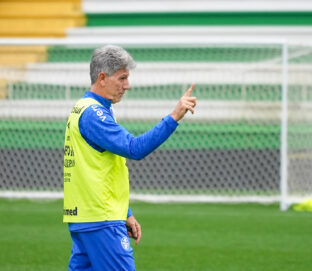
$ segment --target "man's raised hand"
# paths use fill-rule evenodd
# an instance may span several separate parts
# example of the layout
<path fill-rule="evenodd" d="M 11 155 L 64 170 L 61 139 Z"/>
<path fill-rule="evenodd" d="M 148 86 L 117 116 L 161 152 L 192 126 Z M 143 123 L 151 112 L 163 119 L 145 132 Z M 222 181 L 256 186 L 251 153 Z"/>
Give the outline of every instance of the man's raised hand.
<path fill-rule="evenodd" d="M 186 113 L 189 110 L 193 115 L 194 113 L 194 109 L 196 105 L 197 100 L 196 97 L 192 96 L 191 95 L 193 90 L 195 86 L 193 83 L 191 86 L 180 99 L 178 103 L 173 111 L 170 115 L 173 116 L 171 117 L 177 121 L 178 121 L 183 118 Z"/>

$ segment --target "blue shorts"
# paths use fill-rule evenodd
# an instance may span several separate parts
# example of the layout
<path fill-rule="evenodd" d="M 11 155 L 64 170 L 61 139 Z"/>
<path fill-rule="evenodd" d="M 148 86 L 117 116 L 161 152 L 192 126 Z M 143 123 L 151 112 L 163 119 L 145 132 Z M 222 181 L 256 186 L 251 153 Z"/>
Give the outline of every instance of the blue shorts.
<path fill-rule="evenodd" d="M 110 271 L 114 270 L 119 271 L 123 270 L 128 271 L 134 271 L 135 267 L 133 255 L 133 251 L 131 247 L 130 242 L 125 225 L 121 225 L 117 226 L 106 227 L 95 231 L 79 232 L 71 232 L 72 242 L 73 240 L 72 254 L 69 263 L 69 271 L 104 271 L 108 270 Z"/>

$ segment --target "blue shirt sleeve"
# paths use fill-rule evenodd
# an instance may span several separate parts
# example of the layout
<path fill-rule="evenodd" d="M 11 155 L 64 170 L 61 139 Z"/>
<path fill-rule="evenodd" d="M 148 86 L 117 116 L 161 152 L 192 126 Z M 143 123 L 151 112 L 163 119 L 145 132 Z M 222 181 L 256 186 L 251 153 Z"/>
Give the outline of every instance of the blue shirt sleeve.
<path fill-rule="evenodd" d="M 128 210 L 127 217 L 128 218 L 134 214 L 132 212 L 129 206 Z"/>
<path fill-rule="evenodd" d="M 110 110 L 101 105 L 92 105 L 85 110 L 81 116 L 79 122 L 79 129 L 82 136 L 88 143 L 91 146 L 95 149 L 101 152 L 107 150 L 111 152 L 127 158 L 138 160 L 142 159 L 153 151 L 163 143 L 175 130 L 178 125 L 178 123 L 169 115 L 164 118 L 150 130 L 136 137 L 130 133 L 124 128 L 116 122 Z"/>

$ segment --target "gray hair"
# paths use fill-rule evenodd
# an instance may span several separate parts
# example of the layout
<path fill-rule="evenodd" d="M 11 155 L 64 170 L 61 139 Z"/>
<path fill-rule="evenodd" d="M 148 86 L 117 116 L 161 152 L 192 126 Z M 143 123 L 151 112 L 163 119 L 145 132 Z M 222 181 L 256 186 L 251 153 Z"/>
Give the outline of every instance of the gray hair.
<path fill-rule="evenodd" d="M 131 55 L 127 51 L 122 48 L 118 46 L 108 45 L 95 49 L 92 56 L 90 64 L 90 68 L 91 86 L 96 82 L 99 72 L 103 72 L 110 76 L 116 72 L 121 69 L 125 69 L 129 70 L 135 68 L 136 65 Z"/>

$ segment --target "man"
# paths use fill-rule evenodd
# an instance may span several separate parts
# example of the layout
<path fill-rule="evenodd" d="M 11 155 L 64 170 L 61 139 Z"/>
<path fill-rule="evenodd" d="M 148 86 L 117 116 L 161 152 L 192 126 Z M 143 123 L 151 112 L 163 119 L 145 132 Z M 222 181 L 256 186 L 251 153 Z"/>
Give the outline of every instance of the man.
<path fill-rule="evenodd" d="M 90 65 L 91 89 L 76 103 L 68 119 L 65 136 L 64 157 L 64 202 L 63 221 L 68 224 L 73 243 L 72 254 L 69 263 L 69 270 L 86 270 L 90 271 L 117 270 L 135 270 L 132 247 L 130 245 L 129 237 L 136 239 L 136 245 L 141 241 L 141 227 L 133 215 L 129 207 L 129 179 L 126 158 L 139 160 L 143 158 L 154 150 L 166 140 L 175 130 L 178 124 L 188 110 L 193 113 L 196 105 L 196 97 L 190 97 L 194 84 L 181 98 L 171 114 L 163 118 L 154 128 L 136 138 L 116 122 L 110 105 L 120 101 L 125 92 L 130 89 L 129 80 L 129 71 L 135 67 L 132 57 L 121 47 L 111 45 L 96 49 L 93 54 Z"/>

